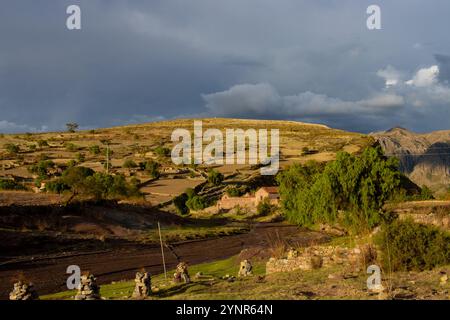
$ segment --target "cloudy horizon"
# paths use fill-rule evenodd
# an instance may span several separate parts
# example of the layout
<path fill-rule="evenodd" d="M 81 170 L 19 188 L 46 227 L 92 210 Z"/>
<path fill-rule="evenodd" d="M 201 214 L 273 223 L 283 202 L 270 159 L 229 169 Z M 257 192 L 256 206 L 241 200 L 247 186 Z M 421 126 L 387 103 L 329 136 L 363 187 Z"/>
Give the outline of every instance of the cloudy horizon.
<path fill-rule="evenodd" d="M 292 120 L 324 124 L 334 128 L 367 133 L 399 126 L 418 132 L 450 129 L 450 44 L 448 40 L 450 1 L 434 0 L 425 3 L 419 0 L 378 1 L 354 0 L 230 0 L 219 2 L 204 0 L 157 0 L 153 1 L 87 0 L 36 1 L 17 0 L 2 4 L 0 15 L 0 35 L 2 39 L 0 50 L 0 133 L 55 131 L 64 130 L 66 122 L 77 122 L 81 128 L 96 128 L 147 122 L 184 117 L 224 117 Z M 82 30 L 70 31 L 65 26 L 67 5 L 79 4 L 82 14 Z M 381 7 L 382 30 L 368 30 L 366 26 L 366 7 L 374 3 Z"/>

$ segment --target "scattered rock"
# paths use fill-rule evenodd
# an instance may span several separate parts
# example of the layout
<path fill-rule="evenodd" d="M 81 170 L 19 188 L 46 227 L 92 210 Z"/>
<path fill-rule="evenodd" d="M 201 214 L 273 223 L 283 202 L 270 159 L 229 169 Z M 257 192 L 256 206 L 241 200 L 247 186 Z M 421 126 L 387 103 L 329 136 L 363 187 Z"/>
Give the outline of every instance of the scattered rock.
<path fill-rule="evenodd" d="M 136 273 L 135 282 L 135 288 L 132 297 L 136 299 L 144 299 L 150 296 L 152 292 L 151 287 L 151 276 L 149 273 L 145 272 L 138 272 Z"/>
<path fill-rule="evenodd" d="M 99 300 L 100 298 L 100 292 L 99 294 L 100 288 L 96 282 L 96 278 L 91 274 L 85 274 L 80 277 L 80 284 L 79 286 L 77 295 L 75 296 L 75 300 Z"/>
<path fill-rule="evenodd" d="M 25 283 L 21 281 L 20 281 L 16 283 L 15 282 L 13 290 L 9 295 L 9 299 L 12 300 L 38 300 L 39 298 L 38 294 L 36 292 L 32 283 Z"/>

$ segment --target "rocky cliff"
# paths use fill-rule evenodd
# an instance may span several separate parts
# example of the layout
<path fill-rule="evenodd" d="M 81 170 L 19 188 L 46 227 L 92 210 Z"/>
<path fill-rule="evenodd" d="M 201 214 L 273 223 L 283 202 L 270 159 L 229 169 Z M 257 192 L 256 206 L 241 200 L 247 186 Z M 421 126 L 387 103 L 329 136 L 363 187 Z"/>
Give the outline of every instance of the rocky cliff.
<path fill-rule="evenodd" d="M 381 144 L 387 156 L 397 156 L 400 160 L 400 168 L 411 180 L 420 186 L 426 185 L 439 194 L 445 192 L 450 186 L 450 130 L 420 134 L 412 132 L 403 128 L 397 127 L 386 131 L 370 134 Z"/>

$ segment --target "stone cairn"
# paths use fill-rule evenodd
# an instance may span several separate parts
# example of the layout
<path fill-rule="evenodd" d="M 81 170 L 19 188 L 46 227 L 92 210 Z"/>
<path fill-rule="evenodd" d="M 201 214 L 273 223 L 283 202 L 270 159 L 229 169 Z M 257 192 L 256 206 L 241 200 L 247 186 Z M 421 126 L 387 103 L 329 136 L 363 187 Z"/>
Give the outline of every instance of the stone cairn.
<path fill-rule="evenodd" d="M 21 281 L 17 281 L 19 282 L 14 283 L 14 287 L 12 292 L 10 292 L 9 297 L 10 300 L 38 300 L 39 298 L 38 294 L 36 292 L 32 283 L 26 283 Z"/>
<path fill-rule="evenodd" d="M 96 278 L 91 274 L 85 274 L 80 277 L 80 284 L 79 286 L 77 295 L 75 296 L 75 300 L 99 300 L 100 298 L 100 292 L 99 294 L 100 288 L 96 282 Z"/>
<path fill-rule="evenodd" d="M 133 298 L 138 299 L 144 299 L 150 296 L 152 292 L 151 287 L 151 277 L 150 273 L 146 272 L 138 272 L 136 273 L 135 282 L 135 288 L 133 294 Z"/>
<path fill-rule="evenodd" d="M 240 277 L 245 277 L 251 275 L 252 275 L 252 266 L 249 260 L 244 260 L 240 262 L 240 267 L 238 275 Z"/>
<path fill-rule="evenodd" d="M 186 283 L 190 283 L 190 277 L 188 271 L 187 264 L 184 262 L 180 262 L 177 266 L 176 271 L 174 274 L 174 282 L 178 283 L 182 282 Z"/>

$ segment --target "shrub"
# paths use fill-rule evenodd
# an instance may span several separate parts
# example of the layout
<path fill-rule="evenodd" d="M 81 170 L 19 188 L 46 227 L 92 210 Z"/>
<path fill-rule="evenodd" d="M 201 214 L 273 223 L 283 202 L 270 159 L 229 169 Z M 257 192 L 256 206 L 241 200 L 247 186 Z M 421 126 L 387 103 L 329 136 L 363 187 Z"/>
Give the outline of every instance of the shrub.
<path fill-rule="evenodd" d="M 231 197 L 239 197 L 243 195 L 247 192 L 248 192 L 248 187 L 246 186 L 237 187 L 231 186 L 233 187 L 230 187 L 226 190 L 227 194 Z"/>
<path fill-rule="evenodd" d="M 27 189 L 24 185 L 20 184 L 13 180 L 7 179 L 0 179 L 0 190 L 25 190 Z"/>
<path fill-rule="evenodd" d="M 5 144 L 5 146 L 4 146 L 7 152 L 11 154 L 16 154 L 20 152 L 20 147 L 18 145 L 11 143 L 7 143 L 9 144 Z"/>
<path fill-rule="evenodd" d="M 187 197 L 186 193 L 184 193 L 180 195 L 173 198 L 173 203 L 177 212 L 182 215 L 189 213 L 189 209 L 186 205 L 186 201 L 188 200 L 188 195 Z"/>
<path fill-rule="evenodd" d="M 122 167 L 128 169 L 132 168 L 136 168 L 138 166 L 133 160 L 129 159 L 127 160 L 123 163 Z"/>
<path fill-rule="evenodd" d="M 160 165 L 158 162 L 151 160 L 149 161 L 148 161 L 143 164 L 145 171 L 147 171 L 150 176 L 155 179 L 158 179 L 160 176 L 161 175 L 159 170 L 160 166 Z"/>
<path fill-rule="evenodd" d="M 78 194 L 92 197 L 98 200 L 105 199 L 112 199 L 127 198 L 140 195 L 140 194 L 137 184 L 128 183 L 123 175 L 112 175 L 104 173 L 94 172 L 91 168 L 80 167 L 71 167 L 64 171 L 61 179 L 57 181 L 60 185 L 54 187 L 57 189 L 66 186 L 70 188 L 74 194 Z"/>
<path fill-rule="evenodd" d="M 40 148 L 47 147 L 49 146 L 48 142 L 45 140 L 41 139 L 37 141 L 37 143 Z"/>
<path fill-rule="evenodd" d="M 431 269 L 436 266 L 450 263 L 450 236 L 446 233 L 433 226 L 419 224 L 415 223 L 411 220 L 395 220 L 394 222 L 384 225 L 376 240 L 377 244 L 381 247 L 383 264 L 387 269 L 392 271 L 419 270 Z"/>
<path fill-rule="evenodd" d="M 420 200 L 434 200 L 433 193 L 427 186 L 423 186 L 421 190 L 420 196 Z"/>
<path fill-rule="evenodd" d="M 161 146 L 159 146 L 155 148 L 154 151 L 156 154 L 162 157 L 167 157 L 171 154 L 171 150 L 169 148 Z"/>
<path fill-rule="evenodd" d="M 98 145 L 94 145 L 89 147 L 89 152 L 94 155 L 97 155 L 101 153 L 100 147 Z"/>
<path fill-rule="evenodd" d="M 72 143 L 65 143 L 65 147 L 67 151 L 73 152 L 78 151 L 79 147 Z"/>
<path fill-rule="evenodd" d="M 224 175 L 221 173 L 213 169 L 209 171 L 208 176 L 208 182 L 213 185 L 216 186 L 220 185 L 224 179 Z"/>
<path fill-rule="evenodd" d="M 58 179 L 54 180 L 47 182 L 45 186 L 45 190 L 48 192 L 57 193 L 62 193 L 67 190 L 70 190 L 70 186 L 69 186 L 62 181 L 62 179 Z"/>
<path fill-rule="evenodd" d="M 85 155 L 82 153 L 77 153 L 76 156 L 76 160 L 79 162 L 77 163 L 81 163 L 85 161 Z"/>
<path fill-rule="evenodd" d="M 49 176 L 49 169 L 54 168 L 55 166 L 54 162 L 50 160 L 42 160 L 37 163 L 38 164 L 33 165 L 28 168 L 29 172 L 38 175 L 39 178 L 44 179 L 48 178 Z"/>
<path fill-rule="evenodd" d="M 187 188 L 185 191 L 185 193 L 189 199 L 194 198 L 192 197 L 196 196 L 196 193 L 194 189 L 192 188 Z"/>
<path fill-rule="evenodd" d="M 264 200 L 259 202 L 257 206 L 257 214 L 260 215 L 267 215 L 271 214 L 274 210 L 275 209 L 273 205 L 271 204 L 269 199 L 265 198 Z"/>

